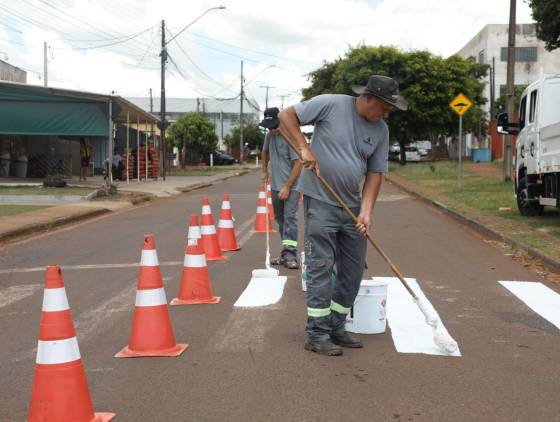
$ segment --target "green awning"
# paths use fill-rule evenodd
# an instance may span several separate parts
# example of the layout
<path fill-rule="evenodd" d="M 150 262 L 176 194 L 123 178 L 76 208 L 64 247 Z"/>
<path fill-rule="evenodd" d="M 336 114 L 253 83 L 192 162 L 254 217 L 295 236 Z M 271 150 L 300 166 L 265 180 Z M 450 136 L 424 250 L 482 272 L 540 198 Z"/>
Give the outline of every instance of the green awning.
<path fill-rule="evenodd" d="M 99 136 L 108 137 L 108 102 L 90 99 L 43 92 L 27 89 L 23 86 L 5 86 L 0 86 L 0 134 L 37 135 Z"/>

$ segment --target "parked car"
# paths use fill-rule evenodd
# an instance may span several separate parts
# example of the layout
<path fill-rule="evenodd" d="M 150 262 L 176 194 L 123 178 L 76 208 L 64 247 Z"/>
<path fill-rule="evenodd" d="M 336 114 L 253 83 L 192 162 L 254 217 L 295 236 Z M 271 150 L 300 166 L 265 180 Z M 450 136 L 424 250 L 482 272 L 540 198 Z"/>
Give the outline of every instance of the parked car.
<path fill-rule="evenodd" d="M 219 150 L 215 150 L 213 154 L 213 164 L 216 165 L 231 165 L 235 163 L 236 161 L 233 157 L 224 151 Z M 204 162 L 208 165 L 210 165 L 210 156 L 206 155 Z"/>
<path fill-rule="evenodd" d="M 409 162 L 418 162 L 421 160 L 421 156 L 418 150 L 418 148 L 411 146 L 406 146 L 405 149 L 405 153 L 406 161 Z"/>

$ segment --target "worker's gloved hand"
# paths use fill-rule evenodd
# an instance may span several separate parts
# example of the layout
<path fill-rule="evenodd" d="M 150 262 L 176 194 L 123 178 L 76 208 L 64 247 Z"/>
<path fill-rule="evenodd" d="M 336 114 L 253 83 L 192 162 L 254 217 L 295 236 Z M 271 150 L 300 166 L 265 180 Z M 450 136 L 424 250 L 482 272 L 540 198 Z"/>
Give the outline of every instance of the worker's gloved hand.
<path fill-rule="evenodd" d="M 301 149 L 301 155 L 303 163 L 304 168 L 308 170 L 314 171 L 318 176 L 319 174 L 319 166 L 316 158 L 314 154 L 311 149 L 307 146 Z"/>
<path fill-rule="evenodd" d="M 279 191 L 278 198 L 283 201 L 284 201 L 289 197 L 290 191 L 289 187 L 285 185 L 284 185 L 282 189 Z"/>
<path fill-rule="evenodd" d="M 371 224 L 371 215 L 368 214 L 364 214 L 360 213 L 357 218 L 358 219 L 358 223 L 356 225 L 356 229 L 358 233 L 362 236 L 365 236 L 369 233 Z"/>

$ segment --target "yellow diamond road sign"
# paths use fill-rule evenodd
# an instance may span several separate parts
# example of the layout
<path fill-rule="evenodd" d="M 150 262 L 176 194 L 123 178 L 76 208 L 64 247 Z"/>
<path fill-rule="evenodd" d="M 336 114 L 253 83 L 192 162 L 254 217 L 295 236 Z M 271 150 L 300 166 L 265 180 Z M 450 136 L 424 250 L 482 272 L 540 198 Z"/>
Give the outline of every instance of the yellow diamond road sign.
<path fill-rule="evenodd" d="M 472 106 L 472 102 L 464 95 L 461 93 L 458 95 L 451 101 L 450 106 L 457 114 L 461 116 Z"/>

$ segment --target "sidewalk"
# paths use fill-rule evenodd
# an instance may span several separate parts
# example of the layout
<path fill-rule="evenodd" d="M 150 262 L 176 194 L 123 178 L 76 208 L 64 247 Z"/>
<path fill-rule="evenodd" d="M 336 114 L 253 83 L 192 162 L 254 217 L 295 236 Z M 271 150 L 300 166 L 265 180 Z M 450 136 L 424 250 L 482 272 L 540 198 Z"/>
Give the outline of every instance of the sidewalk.
<path fill-rule="evenodd" d="M 167 177 L 167 180 L 133 182 L 128 183 L 119 181 L 115 182 L 120 193 L 131 193 L 131 200 L 120 198 L 116 200 L 112 197 L 105 198 L 101 197 L 91 201 L 82 201 L 78 203 L 66 204 L 19 214 L 0 217 L 0 244 L 11 241 L 19 237 L 50 230 L 57 227 L 99 216 L 111 212 L 129 209 L 154 197 L 161 198 L 168 197 L 214 184 L 229 178 L 246 174 L 251 170 L 239 170 L 210 176 Z M 103 187 L 103 177 L 92 177 L 85 182 L 71 181 L 70 184 L 74 186 L 95 187 Z"/>

